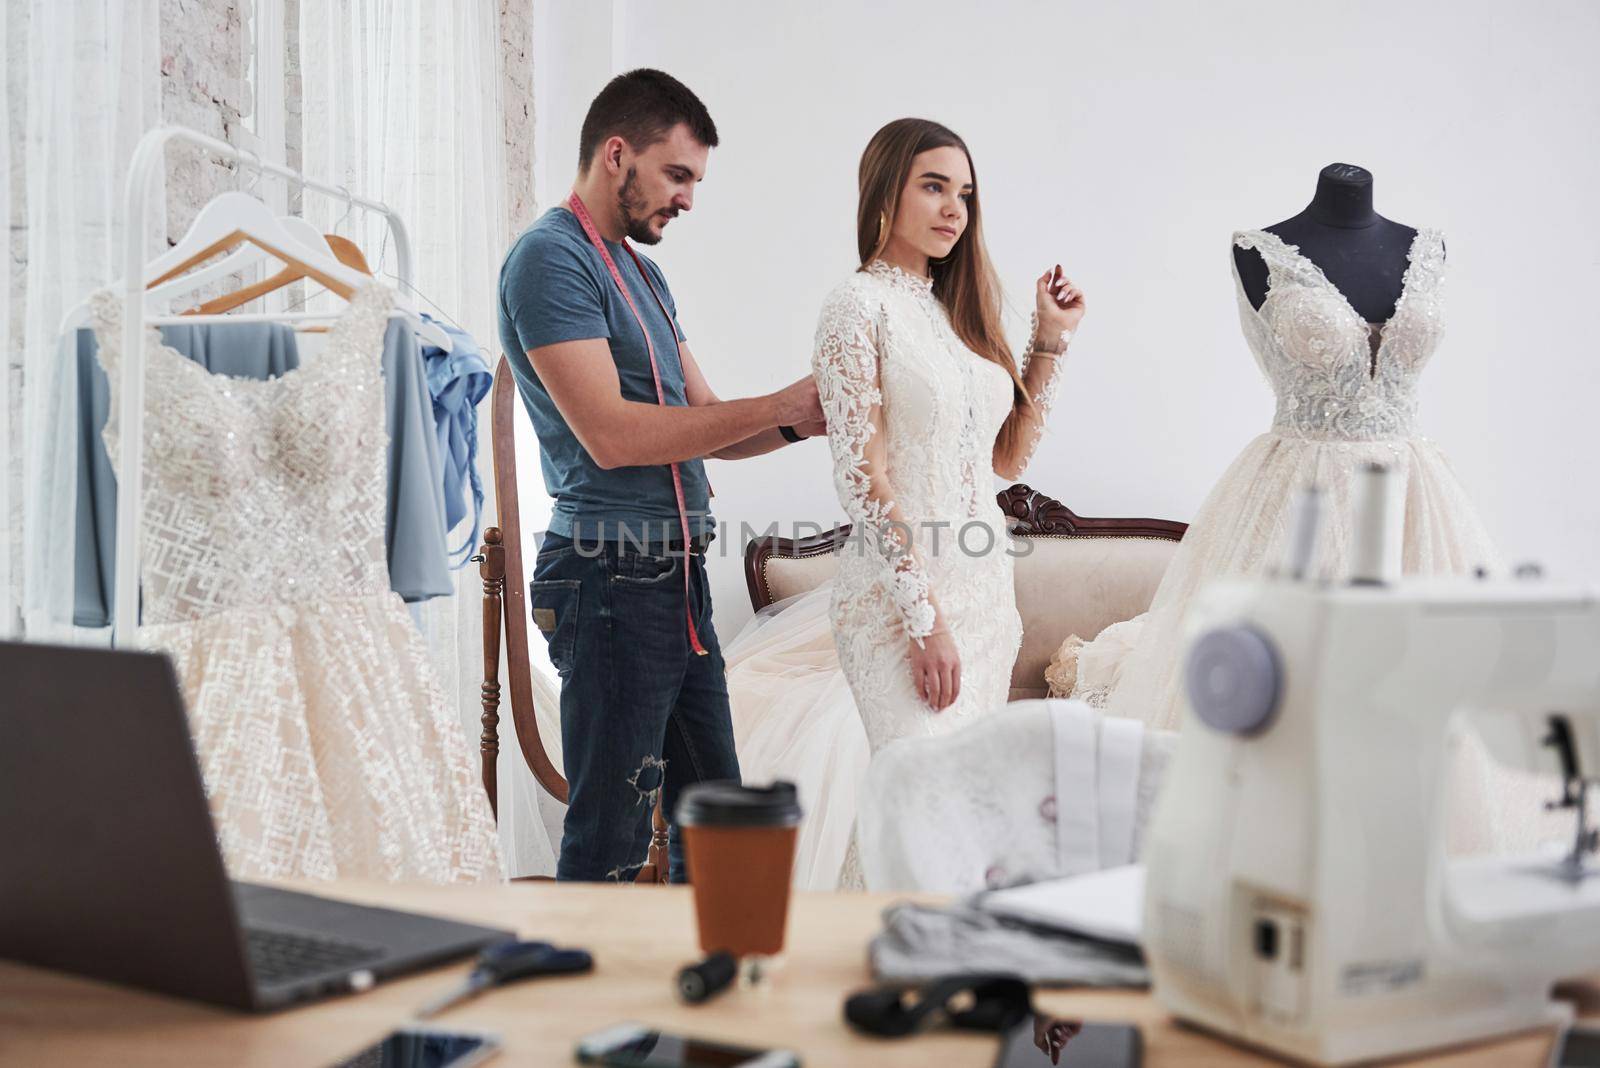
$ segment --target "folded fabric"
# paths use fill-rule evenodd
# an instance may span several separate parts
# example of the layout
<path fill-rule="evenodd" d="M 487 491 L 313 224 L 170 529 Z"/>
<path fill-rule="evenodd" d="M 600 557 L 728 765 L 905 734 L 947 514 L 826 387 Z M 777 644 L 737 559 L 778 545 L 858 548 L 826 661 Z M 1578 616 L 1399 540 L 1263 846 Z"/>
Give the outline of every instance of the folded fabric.
<path fill-rule="evenodd" d="M 463 567 L 475 551 L 479 539 L 485 495 L 476 464 L 478 447 L 477 406 L 490 391 L 494 376 L 479 345 L 470 335 L 449 323 L 437 323 L 453 341 L 450 351 L 426 344 L 421 347 L 431 401 L 438 451 L 443 463 L 443 486 L 446 528 L 452 532 L 470 513 L 472 526 L 461 545 L 449 551 L 452 567 Z"/>
<path fill-rule="evenodd" d="M 1142 934 L 1145 866 L 1134 864 L 1057 879 L 1048 879 L 993 891 L 983 897 L 979 906 L 991 913 L 1041 927 L 1132 946 L 1138 945 Z"/>
<path fill-rule="evenodd" d="M 382 353 L 388 435 L 388 509 L 386 515 L 386 546 L 391 588 L 408 602 L 452 595 L 455 591 L 448 561 L 443 484 L 443 464 L 432 429 L 431 406 L 419 341 L 410 326 L 399 318 L 389 320 Z"/>
<path fill-rule="evenodd" d="M 1140 987 L 1149 985 L 1149 972 L 1137 948 L 1035 926 L 983 911 L 981 893 L 944 907 L 908 903 L 893 905 L 883 913 L 884 930 L 869 943 L 869 960 L 874 976 L 883 981 L 925 982 L 953 972 L 1009 972 L 1032 984 L 1050 986 Z"/>
<path fill-rule="evenodd" d="M 1015 701 L 953 733 L 897 740 L 876 753 L 868 769 L 856 821 L 862 865 L 869 889 L 965 893 L 1032 880 L 1080 874 L 1123 865 L 1135 859 L 1176 735 L 1147 729 L 1137 721 L 1108 717 L 1079 701 L 1031 700 Z"/>

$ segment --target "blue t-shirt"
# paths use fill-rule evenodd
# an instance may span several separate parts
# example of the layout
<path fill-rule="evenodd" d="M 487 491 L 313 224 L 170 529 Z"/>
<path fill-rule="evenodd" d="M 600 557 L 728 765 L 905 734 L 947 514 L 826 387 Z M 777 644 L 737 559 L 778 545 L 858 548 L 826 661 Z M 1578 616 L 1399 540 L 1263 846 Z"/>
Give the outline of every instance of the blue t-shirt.
<path fill-rule="evenodd" d="M 577 218 L 564 206 L 549 209 L 517 239 L 504 260 L 499 277 L 499 326 L 502 344 L 538 438 L 545 485 L 555 502 L 549 532 L 589 540 L 627 536 L 656 543 L 681 537 L 671 469 L 667 464 L 602 469 L 588 454 L 541 383 L 528 358 L 528 350 L 567 341 L 606 338 L 624 399 L 658 404 L 649 354 L 639 325 L 597 250 L 590 244 Z M 634 261 L 619 243 L 605 242 L 653 341 L 663 389 L 669 406 L 688 404 L 677 342 L 684 338 L 674 301 L 659 267 L 641 255 L 651 281 L 673 320 L 668 323 Z M 679 463 L 691 536 L 712 529 L 708 485 L 701 460 Z"/>

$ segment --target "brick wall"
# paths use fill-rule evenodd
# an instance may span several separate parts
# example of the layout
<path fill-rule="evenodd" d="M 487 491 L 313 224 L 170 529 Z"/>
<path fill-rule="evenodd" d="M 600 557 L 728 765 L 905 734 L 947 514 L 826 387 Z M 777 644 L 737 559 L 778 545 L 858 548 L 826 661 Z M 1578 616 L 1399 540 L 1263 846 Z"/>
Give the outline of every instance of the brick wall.
<path fill-rule="evenodd" d="M 534 131 L 532 46 L 533 42 L 533 0 L 500 0 L 501 70 L 501 95 L 504 112 L 505 152 L 509 233 L 514 236 L 533 221 L 537 208 L 533 199 Z"/>
<path fill-rule="evenodd" d="M 160 66 L 162 121 L 190 127 L 233 144 L 235 131 L 253 107 L 246 82 L 244 20 L 240 4 L 249 0 L 160 0 L 161 62 Z M 198 209 L 215 195 L 238 184 L 232 166 L 202 156 L 197 148 L 174 146 L 167 150 L 167 228 L 170 241 L 185 233 Z"/>

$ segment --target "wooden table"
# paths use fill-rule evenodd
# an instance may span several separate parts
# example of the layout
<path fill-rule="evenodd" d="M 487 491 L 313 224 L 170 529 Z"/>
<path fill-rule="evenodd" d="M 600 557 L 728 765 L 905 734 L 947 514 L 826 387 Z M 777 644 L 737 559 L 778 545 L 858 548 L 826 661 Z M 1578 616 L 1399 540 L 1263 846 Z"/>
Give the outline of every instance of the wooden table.
<path fill-rule="evenodd" d="M 571 1065 L 577 1038 L 619 1022 L 635 1021 L 677 1032 L 759 1046 L 795 1048 L 809 1068 L 859 1065 L 991 1068 L 998 1048 L 994 1036 L 939 1032 L 891 1042 L 857 1037 L 841 1021 L 845 994 L 869 984 L 864 949 L 890 896 L 798 894 L 791 915 L 786 962 L 764 987 L 736 989 L 698 1008 L 681 1005 L 674 996 L 671 980 L 678 967 L 697 956 L 691 903 L 686 888 L 583 886 L 542 883 L 478 888 L 421 887 L 342 883 L 296 887 L 360 902 L 419 910 L 517 930 L 521 935 L 589 948 L 597 967 L 589 976 L 531 982 L 495 991 L 439 1016 L 437 1026 L 495 1030 L 506 1046 L 494 1065 Z M 379 986 L 370 992 L 257 1018 L 0 961 L 0 1065 L 85 1066 L 327 1065 L 383 1036 L 423 1002 L 457 982 L 468 968 L 465 963 Z M 1093 1021 L 1138 1023 L 1143 1032 L 1147 1065 L 1227 1066 L 1275 1063 L 1173 1022 L 1146 994 L 1126 991 L 1040 991 L 1036 999 L 1040 1009 Z M 1433 1057 L 1416 1064 L 1485 1067 L 1545 1065 L 1552 1037 L 1543 1031 Z"/>

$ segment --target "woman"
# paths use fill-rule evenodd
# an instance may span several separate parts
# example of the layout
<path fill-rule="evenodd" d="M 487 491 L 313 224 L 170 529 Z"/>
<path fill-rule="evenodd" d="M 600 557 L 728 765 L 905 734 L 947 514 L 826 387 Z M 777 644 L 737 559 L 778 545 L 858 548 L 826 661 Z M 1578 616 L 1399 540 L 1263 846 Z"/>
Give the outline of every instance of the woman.
<path fill-rule="evenodd" d="M 972 715 L 997 711 L 1005 702 L 1021 636 L 1004 518 L 996 503 L 991 475 L 1019 479 L 1041 436 L 1065 350 L 1085 310 L 1082 292 L 1054 266 L 1035 281 L 1035 322 L 1026 354 L 1014 363 L 1000 328 L 1000 290 L 982 241 L 980 205 L 971 155 L 957 134 L 931 121 L 902 118 L 875 133 L 860 160 L 857 236 L 861 267 L 828 296 L 820 315 L 812 364 L 828 425 L 836 487 L 854 532 L 841 551 L 827 606 L 835 652 L 871 753 L 903 736 L 951 731 Z M 728 649 L 729 679 L 741 764 L 750 780 L 779 774 L 799 781 L 812 824 L 802 838 L 798 877 L 804 885 L 830 886 L 847 842 L 862 762 L 825 644 L 820 637 L 821 599 L 814 593 L 749 627 Z M 846 861 L 845 885 L 860 885 L 860 871 Z"/>

